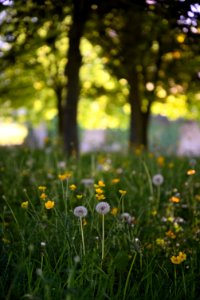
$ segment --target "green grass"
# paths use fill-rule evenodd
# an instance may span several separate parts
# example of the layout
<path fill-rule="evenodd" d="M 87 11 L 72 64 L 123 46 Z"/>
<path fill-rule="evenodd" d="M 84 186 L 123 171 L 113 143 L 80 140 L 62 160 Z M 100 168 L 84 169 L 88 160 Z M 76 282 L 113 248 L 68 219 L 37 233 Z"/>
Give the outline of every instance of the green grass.
<path fill-rule="evenodd" d="M 0 298 L 8 300 L 18 299 L 73 300 L 101 299 L 124 300 L 134 299 L 141 300 L 198 299 L 200 290 L 199 284 L 200 276 L 199 244 L 200 234 L 200 199 L 199 160 L 165 157 L 164 162 L 151 153 L 138 152 L 125 156 L 118 154 L 94 153 L 82 156 L 78 162 L 72 158 L 69 162 L 57 149 L 49 147 L 43 150 L 30 150 L 19 147 L 17 148 L 0 148 L 0 255 Z M 103 218 L 95 209 L 101 194 L 106 198 L 102 201 L 109 203 L 111 210 Z M 76 206 L 85 206 L 89 214 L 84 218 L 77 218 L 73 212 Z M 162 174 L 164 181 L 162 185 L 156 187 L 152 182 L 152 177 L 156 174 Z M 182 251 L 187 257 L 179 264 L 172 263 L 171 256 L 177 256 Z M 86 178 L 94 179 L 94 183 L 87 187 L 81 181 Z M 45 186 L 46 199 L 42 201 L 39 186 Z M 49 200 L 56 205 L 50 209 L 45 208 L 45 204 Z M 62 180 L 57 176 L 68 172 L 67 179 Z M 124 212 L 131 214 L 128 219 L 122 218 Z M 187 170 L 195 170 L 196 174 L 188 175 Z M 23 202 L 28 202 L 27 208 L 20 207 Z M 102 192 L 97 195 L 96 188 L 100 188 Z M 72 184 L 76 186 L 75 190 L 70 189 Z"/>

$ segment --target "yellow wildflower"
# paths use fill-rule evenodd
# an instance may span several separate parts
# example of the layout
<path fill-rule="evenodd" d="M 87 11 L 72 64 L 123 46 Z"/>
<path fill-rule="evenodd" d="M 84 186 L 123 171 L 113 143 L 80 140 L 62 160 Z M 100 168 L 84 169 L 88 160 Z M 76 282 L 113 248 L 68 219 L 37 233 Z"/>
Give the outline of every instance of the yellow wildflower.
<path fill-rule="evenodd" d="M 165 159 L 163 156 L 159 156 L 158 158 L 157 156 L 157 161 L 158 165 L 162 167 L 163 165 L 164 167 Z"/>
<path fill-rule="evenodd" d="M 174 163 L 172 162 L 171 161 L 168 165 L 168 166 L 171 170 L 174 166 Z"/>
<path fill-rule="evenodd" d="M 191 169 L 187 171 L 187 175 L 191 176 L 189 175 L 193 175 L 197 172 L 193 169 Z"/>
<path fill-rule="evenodd" d="M 46 186 L 39 186 L 38 189 L 42 192 L 44 192 L 46 190 Z"/>
<path fill-rule="evenodd" d="M 200 201 L 200 195 L 196 194 L 198 195 L 195 195 L 195 199 L 198 201 Z"/>
<path fill-rule="evenodd" d="M 119 190 L 119 193 L 122 195 L 124 195 L 128 192 L 125 190 Z"/>
<path fill-rule="evenodd" d="M 175 239 L 176 237 L 176 236 L 173 231 L 170 230 L 166 232 L 166 236 L 172 239 Z"/>
<path fill-rule="evenodd" d="M 184 252 L 179 252 L 179 255 L 178 255 L 181 260 L 182 258 L 182 261 L 186 260 L 187 256 Z"/>
<path fill-rule="evenodd" d="M 120 179 L 118 178 L 114 178 L 113 180 L 112 178 L 112 183 L 115 184 L 120 182 Z"/>
<path fill-rule="evenodd" d="M 178 256 L 172 256 L 170 259 L 173 264 L 179 264 L 186 260 L 186 256 L 187 257 L 185 253 L 181 252 L 179 252 Z"/>
<path fill-rule="evenodd" d="M 173 196 L 168 200 L 171 202 L 175 203 L 179 203 L 180 202 L 180 198 L 175 196 Z"/>
<path fill-rule="evenodd" d="M 101 180 L 100 181 L 99 179 L 98 184 L 100 187 L 105 187 L 105 183 Z"/>
<path fill-rule="evenodd" d="M 82 222 L 83 226 L 87 225 L 88 223 L 86 219 L 84 219 L 86 218 L 82 219 Z"/>
<path fill-rule="evenodd" d="M 114 207 L 111 209 L 111 213 L 114 217 L 115 216 L 118 214 L 118 208 Z"/>
<path fill-rule="evenodd" d="M 50 200 L 48 200 L 45 204 L 45 208 L 47 209 L 51 209 L 55 206 L 55 202 Z"/>
<path fill-rule="evenodd" d="M 104 191 L 100 188 L 96 188 L 95 190 L 97 194 L 102 194 Z"/>
<path fill-rule="evenodd" d="M 95 195 L 98 201 L 105 200 L 107 198 L 103 195 L 105 194 L 97 194 Z"/>
<path fill-rule="evenodd" d="M 138 146 L 138 147 L 134 149 L 134 154 L 138 156 L 140 156 L 142 153 L 144 147 L 145 146 L 142 145 Z"/>
<path fill-rule="evenodd" d="M 40 199 L 44 200 L 48 197 L 47 196 L 44 192 L 40 195 Z"/>
<path fill-rule="evenodd" d="M 24 209 L 27 209 L 28 207 L 28 201 L 25 201 L 21 203 L 21 207 Z"/>
<path fill-rule="evenodd" d="M 157 210 L 153 210 L 152 212 L 151 210 L 151 214 L 154 216 L 158 215 L 157 214 Z"/>
<path fill-rule="evenodd" d="M 71 188 L 69 189 L 73 191 L 77 189 L 75 188 L 77 188 L 75 184 L 72 184 L 68 187 Z"/>
<path fill-rule="evenodd" d="M 82 199 L 83 195 L 81 194 L 77 194 L 76 197 L 78 199 Z"/>
<path fill-rule="evenodd" d="M 57 177 L 62 181 L 63 181 L 70 178 L 72 175 L 72 173 L 70 172 L 66 172 L 62 174 L 57 175 L 59 176 Z"/>
<path fill-rule="evenodd" d="M 172 222 L 174 221 L 174 217 L 171 216 L 167 218 L 167 221 Z"/>
<path fill-rule="evenodd" d="M 156 244 L 162 246 L 166 245 L 165 244 L 165 240 L 160 238 L 157 238 L 156 240 Z"/>

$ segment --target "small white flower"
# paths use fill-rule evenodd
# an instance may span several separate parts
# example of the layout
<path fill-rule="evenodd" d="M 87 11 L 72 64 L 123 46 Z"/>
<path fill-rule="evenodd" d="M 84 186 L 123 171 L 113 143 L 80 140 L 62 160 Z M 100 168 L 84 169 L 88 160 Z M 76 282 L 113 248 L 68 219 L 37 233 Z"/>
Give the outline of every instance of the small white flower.
<path fill-rule="evenodd" d="M 162 185 L 163 181 L 164 183 L 164 178 L 161 174 L 157 174 L 153 176 L 152 181 L 155 186 L 159 186 Z"/>
<path fill-rule="evenodd" d="M 46 242 L 41 242 L 40 245 L 41 243 L 41 247 L 45 247 L 46 246 Z"/>
<path fill-rule="evenodd" d="M 83 217 L 87 216 L 88 211 L 86 207 L 84 206 L 79 206 L 75 208 L 74 211 L 74 215 L 77 217 Z"/>
<path fill-rule="evenodd" d="M 110 205 L 106 202 L 99 202 L 96 206 L 96 211 L 100 214 L 104 215 L 107 214 L 110 210 Z"/>

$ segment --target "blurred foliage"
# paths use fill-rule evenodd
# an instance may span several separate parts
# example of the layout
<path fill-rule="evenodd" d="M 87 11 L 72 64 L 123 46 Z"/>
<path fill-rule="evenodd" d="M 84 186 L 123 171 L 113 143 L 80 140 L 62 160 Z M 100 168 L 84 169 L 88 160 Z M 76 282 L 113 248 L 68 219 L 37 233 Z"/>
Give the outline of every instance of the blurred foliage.
<path fill-rule="evenodd" d="M 178 3 L 181 1 L 171 1 L 168 5 L 169 14 L 166 14 L 167 0 L 148 5 L 143 1 L 121 1 L 99 2 L 91 1 L 92 9 L 92 16 L 88 22 L 81 45 L 83 64 L 80 71 L 81 83 L 80 103 L 78 117 L 80 125 L 89 128 L 117 128 L 127 128 L 129 124 L 130 107 L 126 100 L 129 94 L 128 72 L 134 64 L 139 74 L 140 88 L 142 101 L 141 110 L 146 111 L 149 101 L 155 102 L 152 111 L 156 113 L 163 113 L 174 118 L 181 115 L 199 119 L 200 99 L 198 90 L 200 57 L 199 52 L 199 27 L 194 4 L 192 10 L 188 3 Z M 9 4 L 0 2 L 1 8 L 0 64 L 1 68 L 0 98 L 1 108 L 1 114 L 10 115 L 12 110 L 22 107 L 26 108 L 27 113 L 22 115 L 15 113 L 14 117 L 38 122 L 42 119 L 51 120 L 57 113 L 56 94 L 59 89 L 63 98 L 66 93 L 66 84 L 65 69 L 67 61 L 68 33 L 71 22 L 72 1 L 45 1 L 25 1 L 23 6 L 21 1 L 16 0 Z M 177 26 L 177 21 L 181 14 L 182 25 Z M 190 25 L 187 21 L 187 15 L 190 10 Z"/>

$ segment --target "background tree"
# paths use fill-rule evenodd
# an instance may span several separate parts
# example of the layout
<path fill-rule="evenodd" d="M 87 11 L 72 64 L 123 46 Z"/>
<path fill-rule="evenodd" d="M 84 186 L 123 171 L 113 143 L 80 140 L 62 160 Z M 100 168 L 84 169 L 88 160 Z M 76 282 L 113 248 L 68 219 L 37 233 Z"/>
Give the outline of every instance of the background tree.
<path fill-rule="evenodd" d="M 153 102 L 164 96 L 160 97 L 159 91 L 163 90 L 165 97 L 168 90 L 179 81 L 183 84 L 183 74 L 191 74 L 191 68 L 184 71 L 184 66 L 176 63 L 181 57 L 181 63 L 185 58 L 185 63 L 188 58 L 186 54 L 182 56 L 182 52 L 192 52 L 191 46 L 184 47 L 183 42 L 180 42 L 182 32 L 178 26 L 178 13 L 186 12 L 188 5 L 179 10 L 178 2 L 173 8 L 176 9 L 176 14 L 172 14 L 169 21 L 167 18 L 167 10 L 163 2 L 165 10 L 163 10 L 163 6 L 159 7 L 152 6 L 148 7 L 142 6 L 137 3 L 129 2 L 129 9 L 114 9 L 96 22 L 98 30 L 95 35 L 88 36 L 93 42 L 101 44 L 102 50 L 102 54 L 106 59 L 106 64 L 113 75 L 117 76 L 118 79 L 123 78 L 127 80 L 129 87 L 129 101 L 131 109 L 130 124 L 130 146 L 137 146 L 142 144 L 146 147 L 148 143 L 147 138 L 147 133 L 151 108 Z M 173 64 L 173 75 L 170 68 Z M 182 91 L 186 92 L 184 87 Z"/>

